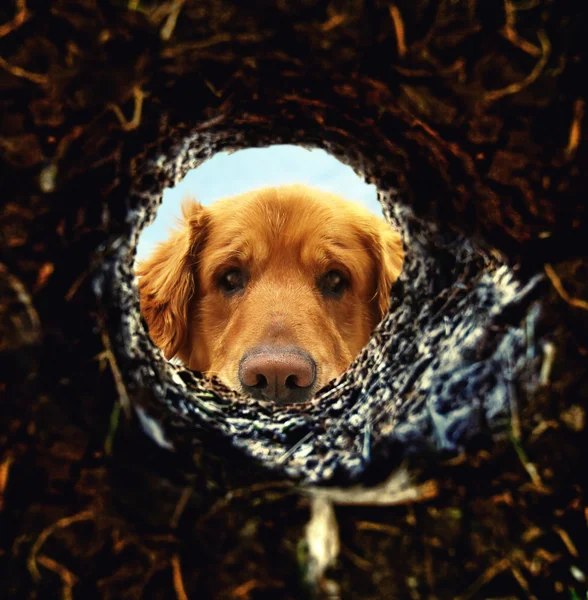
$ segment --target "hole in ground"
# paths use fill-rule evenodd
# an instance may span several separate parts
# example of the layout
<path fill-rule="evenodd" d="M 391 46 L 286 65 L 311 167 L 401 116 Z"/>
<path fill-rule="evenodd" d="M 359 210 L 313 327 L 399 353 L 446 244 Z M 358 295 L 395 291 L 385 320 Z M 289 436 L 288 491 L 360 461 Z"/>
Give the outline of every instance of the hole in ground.
<path fill-rule="evenodd" d="M 513 272 L 479 243 L 415 216 L 391 183 L 385 156 L 375 152 L 369 161 L 342 143 L 324 143 L 325 148 L 377 184 L 379 200 L 389 221 L 400 225 L 408 251 L 401 276 L 393 287 L 389 311 L 359 355 L 343 375 L 325 388 L 308 404 L 279 407 L 273 402 L 251 399 L 247 402 L 215 380 L 210 382 L 182 366 L 170 364 L 147 338 L 132 272 L 139 230 L 150 221 L 165 188 L 176 183 L 213 153 L 226 148 L 221 132 L 211 138 L 196 137 L 181 140 L 164 154 L 155 152 L 145 161 L 132 198 L 131 236 L 120 240 L 104 270 L 102 285 L 108 321 L 128 393 L 143 430 L 160 446 L 184 455 L 205 438 L 225 443 L 259 461 L 262 466 L 286 476 L 314 483 L 348 483 L 386 475 L 405 457 L 426 452 L 455 453 L 482 439 L 498 438 L 507 433 L 511 407 L 508 373 L 525 363 L 524 332 L 520 321 L 533 299 L 537 281 L 519 282 Z M 457 398 L 452 390 L 461 379 L 470 382 Z M 474 397 L 466 391 L 484 389 L 484 397 Z M 269 144 L 277 138 L 269 133 L 264 141 Z M 304 136 L 290 141 L 306 144 Z"/>

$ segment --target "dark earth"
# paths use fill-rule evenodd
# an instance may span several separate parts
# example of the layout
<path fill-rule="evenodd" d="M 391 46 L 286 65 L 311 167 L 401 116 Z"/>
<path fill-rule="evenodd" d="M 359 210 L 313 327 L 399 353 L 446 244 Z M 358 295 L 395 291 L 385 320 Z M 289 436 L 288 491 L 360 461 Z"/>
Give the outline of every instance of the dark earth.
<path fill-rule="evenodd" d="M 588 597 L 587 365 L 588 347 L 587 95 L 588 15 L 582 3 L 547 0 L 444 0 L 222 1 L 7 0 L 0 5 L 0 562 L 1 597 L 13 599 L 236 598 L 579 599 Z M 324 148 L 377 186 L 387 216 L 404 234 L 406 258 L 403 274 L 393 288 L 390 311 L 350 370 L 307 404 L 284 408 L 242 397 L 183 368 L 166 363 L 150 341 L 139 308 L 132 266 L 138 234 L 154 215 L 164 189 L 217 152 L 279 143 Z"/>

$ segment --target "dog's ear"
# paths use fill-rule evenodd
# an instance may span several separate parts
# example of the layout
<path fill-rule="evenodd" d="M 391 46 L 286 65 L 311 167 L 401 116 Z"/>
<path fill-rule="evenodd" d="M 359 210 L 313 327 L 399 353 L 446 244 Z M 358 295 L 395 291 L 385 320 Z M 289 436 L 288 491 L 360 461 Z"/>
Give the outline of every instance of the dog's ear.
<path fill-rule="evenodd" d="M 197 255 L 205 242 L 208 217 L 206 209 L 192 199 L 186 198 L 182 205 L 182 216 L 178 229 L 173 231 L 167 240 L 159 244 L 149 258 L 139 263 L 136 272 L 139 277 L 139 286 L 141 311 L 148 325 L 150 335 L 155 344 L 162 349 L 166 357 L 170 359 L 182 352 L 187 346 L 189 334 L 189 306 L 197 291 Z"/>
<path fill-rule="evenodd" d="M 392 284 L 397 280 L 402 270 L 404 255 L 402 239 L 401 234 L 395 230 L 385 221 L 381 221 L 377 237 L 378 241 L 376 247 L 377 278 L 375 303 L 376 313 L 376 323 L 383 319 L 388 312 L 390 301 L 390 292 Z"/>

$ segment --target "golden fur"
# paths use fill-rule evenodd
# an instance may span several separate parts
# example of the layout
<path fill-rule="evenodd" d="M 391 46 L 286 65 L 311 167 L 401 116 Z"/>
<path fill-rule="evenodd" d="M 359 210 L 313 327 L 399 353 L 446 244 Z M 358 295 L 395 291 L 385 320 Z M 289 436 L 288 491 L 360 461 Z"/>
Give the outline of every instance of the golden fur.
<path fill-rule="evenodd" d="M 190 368 L 219 378 L 230 387 L 244 391 L 239 376 L 239 366 L 247 352 L 259 347 L 294 347 L 308 354 L 316 364 L 316 380 L 312 386 L 312 394 L 343 372 L 368 340 L 372 330 L 387 312 L 391 285 L 401 272 L 403 257 L 401 237 L 384 220 L 373 215 L 360 206 L 323 191 L 297 185 L 263 189 L 221 200 L 206 208 L 192 200 L 184 201 L 181 227 L 155 249 L 152 255 L 138 266 L 141 308 L 153 340 L 168 358 L 177 357 Z M 244 288 L 226 291 L 227 282 L 239 281 L 241 276 Z"/>

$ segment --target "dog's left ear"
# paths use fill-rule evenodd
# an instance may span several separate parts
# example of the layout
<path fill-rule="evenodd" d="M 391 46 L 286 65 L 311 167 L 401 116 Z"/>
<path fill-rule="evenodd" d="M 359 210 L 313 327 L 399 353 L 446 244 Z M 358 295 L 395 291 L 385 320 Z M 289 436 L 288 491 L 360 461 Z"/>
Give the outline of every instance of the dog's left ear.
<path fill-rule="evenodd" d="M 197 256 L 205 241 L 207 230 L 208 212 L 198 203 L 188 198 L 182 204 L 182 216 L 178 229 L 172 233 L 168 239 L 158 245 L 150 257 L 140 262 L 136 269 L 139 280 L 141 311 L 148 325 L 150 335 L 155 344 L 162 349 L 166 358 L 170 359 L 176 356 L 185 361 L 189 334 L 189 307 L 192 300 L 197 294 Z"/>
<path fill-rule="evenodd" d="M 402 239 L 401 234 L 395 230 L 386 222 L 382 220 L 376 236 L 377 240 L 375 251 L 377 271 L 376 276 L 377 277 L 375 303 L 377 322 L 383 319 L 388 312 L 390 301 L 390 292 L 392 285 L 398 278 L 402 270 L 404 255 Z"/>

